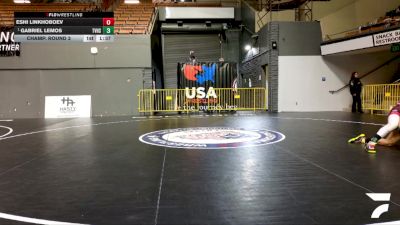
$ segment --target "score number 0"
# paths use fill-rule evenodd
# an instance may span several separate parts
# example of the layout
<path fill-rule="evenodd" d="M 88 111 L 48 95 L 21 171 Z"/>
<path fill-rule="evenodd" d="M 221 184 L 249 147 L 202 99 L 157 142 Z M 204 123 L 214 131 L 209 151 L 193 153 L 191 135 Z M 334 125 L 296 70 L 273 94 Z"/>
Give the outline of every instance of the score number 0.
<path fill-rule="evenodd" d="M 114 26 L 114 18 L 103 18 L 103 26 Z"/>

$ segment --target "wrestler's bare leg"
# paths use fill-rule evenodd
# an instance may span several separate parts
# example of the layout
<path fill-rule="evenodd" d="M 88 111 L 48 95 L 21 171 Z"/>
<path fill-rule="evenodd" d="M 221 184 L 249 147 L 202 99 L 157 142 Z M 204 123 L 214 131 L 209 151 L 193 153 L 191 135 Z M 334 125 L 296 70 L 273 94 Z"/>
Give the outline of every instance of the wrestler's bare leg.
<path fill-rule="evenodd" d="M 377 144 L 379 145 L 386 146 L 390 147 L 395 145 L 396 143 L 400 141 L 400 135 L 399 131 L 395 130 L 395 131 L 390 132 L 386 138 L 383 138 L 379 140 Z"/>
<path fill-rule="evenodd" d="M 387 137 L 390 132 L 394 131 L 399 127 L 400 121 L 400 114 L 397 113 L 397 110 L 396 113 L 391 113 L 388 117 L 388 122 L 385 126 L 381 127 L 377 133 L 377 134 L 374 135 L 365 146 L 365 150 L 369 153 L 376 153 L 375 146 L 378 142 L 381 139 Z M 388 143 L 384 141 L 385 144 L 390 144 L 392 143 Z"/>

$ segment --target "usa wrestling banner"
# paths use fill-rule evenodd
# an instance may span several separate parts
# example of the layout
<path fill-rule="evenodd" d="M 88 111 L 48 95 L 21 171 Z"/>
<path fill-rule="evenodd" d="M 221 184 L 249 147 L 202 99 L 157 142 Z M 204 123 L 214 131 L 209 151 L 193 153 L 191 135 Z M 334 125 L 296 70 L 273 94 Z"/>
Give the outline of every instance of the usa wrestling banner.
<path fill-rule="evenodd" d="M 203 87 L 207 90 L 209 87 L 218 88 L 237 88 L 233 86 L 236 84 L 237 72 L 237 64 L 235 63 L 226 62 L 222 63 L 218 62 L 201 62 L 199 63 L 178 63 L 178 70 L 177 75 L 178 85 L 178 89 L 181 89 L 197 87 Z"/>

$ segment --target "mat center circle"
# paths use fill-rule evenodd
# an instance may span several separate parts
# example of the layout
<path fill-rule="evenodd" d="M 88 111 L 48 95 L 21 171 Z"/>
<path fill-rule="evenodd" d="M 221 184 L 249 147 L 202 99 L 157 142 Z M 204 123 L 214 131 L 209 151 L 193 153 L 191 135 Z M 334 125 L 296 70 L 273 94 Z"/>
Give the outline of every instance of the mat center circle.
<path fill-rule="evenodd" d="M 139 140 L 144 143 L 152 145 L 174 148 L 201 149 L 208 149 L 231 148 L 246 147 L 263 145 L 275 143 L 283 140 L 285 136 L 278 132 L 269 130 L 261 129 L 252 130 L 246 129 L 223 127 L 195 127 L 193 128 L 182 128 L 162 130 L 151 132 L 140 136 Z"/>

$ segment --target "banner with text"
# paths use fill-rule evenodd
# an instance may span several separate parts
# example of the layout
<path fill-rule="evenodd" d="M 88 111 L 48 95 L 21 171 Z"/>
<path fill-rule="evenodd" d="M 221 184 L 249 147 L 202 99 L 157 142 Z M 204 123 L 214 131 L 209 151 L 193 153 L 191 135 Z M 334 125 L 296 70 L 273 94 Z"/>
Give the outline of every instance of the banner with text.
<path fill-rule="evenodd" d="M 396 43 L 400 42 L 400 29 L 395 30 L 373 35 L 374 42 L 374 46 L 378 46 L 390 44 Z"/>
<path fill-rule="evenodd" d="M 187 87 L 191 88 L 194 87 L 203 87 L 207 90 L 209 87 L 220 88 L 232 88 L 236 84 L 237 76 L 237 63 L 231 62 L 200 62 L 196 63 L 178 63 L 177 79 L 178 83 L 178 89 L 183 89 Z"/>
<path fill-rule="evenodd" d="M 15 42 L 14 36 L 14 32 L 12 27 L 0 27 L 0 56 L 20 56 L 20 44 L 19 42 Z"/>
<path fill-rule="evenodd" d="M 87 117 L 91 117 L 91 95 L 81 95 L 79 96 L 45 96 L 45 118 L 66 118 Z"/>

